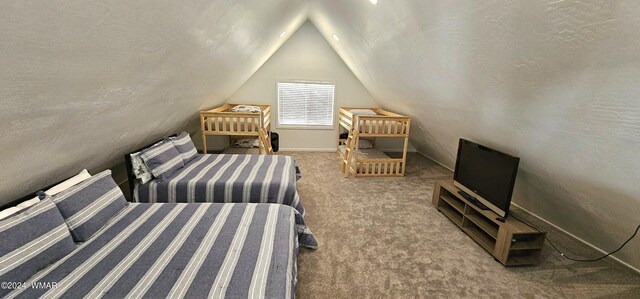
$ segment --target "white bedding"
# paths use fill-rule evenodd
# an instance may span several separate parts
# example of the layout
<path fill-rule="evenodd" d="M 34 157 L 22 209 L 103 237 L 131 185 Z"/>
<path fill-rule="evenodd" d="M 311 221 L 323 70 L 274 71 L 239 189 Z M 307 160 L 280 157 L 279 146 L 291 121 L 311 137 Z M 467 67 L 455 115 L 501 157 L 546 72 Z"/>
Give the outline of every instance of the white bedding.
<path fill-rule="evenodd" d="M 229 110 L 230 112 L 249 113 L 259 113 L 261 112 L 261 108 L 257 106 L 249 105 L 239 105 L 235 106 Z"/>
<path fill-rule="evenodd" d="M 353 109 L 349 110 L 349 112 L 355 115 L 372 116 L 374 116 L 378 114 L 372 110 L 368 109 Z"/>
<path fill-rule="evenodd" d="M 377 149 L 372 148 L 368 149 L 362 149 L 362 148 L 358 150 L 358 157 L 361 158 L 367 158 L 371 159 L 376 158 L 388 158 L 390 157 L 383 152 Z M 344 154 L 346 150 L 346 146 L 341 144 L 338 148 L 340 152 L 344 155 Z"/>

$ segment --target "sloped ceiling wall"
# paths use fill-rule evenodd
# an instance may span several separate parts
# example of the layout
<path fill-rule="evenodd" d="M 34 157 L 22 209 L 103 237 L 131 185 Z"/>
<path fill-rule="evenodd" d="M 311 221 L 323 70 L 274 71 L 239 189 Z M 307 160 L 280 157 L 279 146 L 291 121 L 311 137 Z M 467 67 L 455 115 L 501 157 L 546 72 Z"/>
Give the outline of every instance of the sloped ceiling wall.
<path fill-rule="evenodd" d="M 270 57 L 284 40 L 277 37 L 281 31 L 293 32 L 305 20 L 308 2 L 310 18 L 358 78 L 383 107 L 413 116 L 412 141 L 420 151 L 449 166 L 453 166 L 458 137 L 466 137 L 523 158 L 513 201 L 600 248 L 610 250 L 631 233 L 640 213 L 640 100 L 640 4 L 636 1 L 470 1 L 422 1 L 380 0 L 376 7 L 366 0 L 180 1 L 117 1 L 78 3 L 12 0 L 0 2 L 0 102 L 0 204 L 67 177 L 84 167 L 98 171 L 121 161 L 123 153 L 191 125 L 199 110 L 223 103 Z M 640 241 L 636 239 L 615 256 L 640 269 Z"/>
<path fill-rule="evenodd" d="M 120 162 L 125 153 L 196 122 L 198 111 L 222 103 L 242 85 L 283 42 L 279 37 L 281 31 L 293 32 L 306 18 L 306 4 L 303 0 L 242 1 L 204 0 L 182 1 L 155 1 L 91 1 L 87 2 L 41 1 L 1 1 L 0 6 L 0 26 L 2 33 L 0 40 L 0 166 L 0 203 L 5 203 L 34 190 L 63 179 L 84 168 L 100 170 Z"/>
<path fill-rule="evenodd" d="M 379 1 L 378 6 L 366 1 L 317 0 L 310 8 L 311 19 L 378 102 L 386 108 L 413 116 L 412 141 L 421 152 L 450 167 L 454 165 L 458 138 L 464 137 L 522 157 L 514 202 L 602 249 L 612 250 L 631 234 L 640 219 L 640 55 L 640 1 L 461 1 Z M 640 239 L 636 238 L 616 257 L 640 269 Z M 339 41 L 332 39 L 333 33 L 339 37 Z"/>
<path fill-rule="evenodd" d="M 280 128 L 278 123 L 277 94 L 277 80 L 297 80 L 331 82 L 335 84 L 335 106 L 368 107 L 376 106 L 371 96 L 361 83 L 348 68 L 311 22 L 305 22 L 296 32 L 292 32 L 290 37 L 250 79 L 228 99 L 232 103 L 247 103 L 268 104 L 272 105 L 272 129 L 279 134 L 279 145 L 281 151 L 301 149 L 308 150 L 327 150 L 336 151 L 338 130 L 336 114 L 335 125 L 333 129 L 316 129 L 311 131 L 307 129 Z M 385 146 L 389 148 L 402 149 L 403 144 L 398 142 L 394 143 L 381 144 L 380 140 L 376 140 L 376 146 L 381 147 Z"/>

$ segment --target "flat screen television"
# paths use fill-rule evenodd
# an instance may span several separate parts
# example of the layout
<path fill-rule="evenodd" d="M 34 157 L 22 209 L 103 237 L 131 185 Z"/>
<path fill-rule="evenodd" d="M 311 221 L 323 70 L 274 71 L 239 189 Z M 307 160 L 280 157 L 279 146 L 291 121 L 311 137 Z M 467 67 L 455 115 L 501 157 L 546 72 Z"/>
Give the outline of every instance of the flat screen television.
<path fill-rule="evenodd" d="M 506 217 L 508 213 L 519 164 L 519 158 L 500 152 L 479 144 L 460 138 L 454 174 L 454 185 L 461 189 L 465 194 L 462 194 L 469 199 L 478 201 L 481 203 L 480 207 L 485 206 L 502 217 Z"/>

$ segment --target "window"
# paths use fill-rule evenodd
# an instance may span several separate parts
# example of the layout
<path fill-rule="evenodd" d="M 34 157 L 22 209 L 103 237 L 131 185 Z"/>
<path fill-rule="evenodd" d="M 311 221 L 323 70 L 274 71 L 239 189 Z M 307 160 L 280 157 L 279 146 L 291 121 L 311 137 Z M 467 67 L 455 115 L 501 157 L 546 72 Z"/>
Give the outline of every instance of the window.
<path fill-rule="evenodd" d="M 334 93 L 335 85 L 332 83 L 310 82 L 283 82 L 281 81 L 277 83 L 278 101 L 278 127 L 310 127 L 333 128 L 334 104 Z"/>

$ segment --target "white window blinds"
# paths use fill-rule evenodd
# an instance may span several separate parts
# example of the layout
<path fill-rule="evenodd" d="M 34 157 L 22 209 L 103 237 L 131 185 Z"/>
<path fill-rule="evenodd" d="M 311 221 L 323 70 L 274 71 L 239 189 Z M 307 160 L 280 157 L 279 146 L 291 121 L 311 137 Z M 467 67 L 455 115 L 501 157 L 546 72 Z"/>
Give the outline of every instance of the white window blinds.
<path fill-rule="evenodd" d="M 278 96 L 278 124 L 285 126 L 333 126 L 333 121 L 334 93 L 335 85 L 331 83 L 288 82 L 277 82 Z"/>

